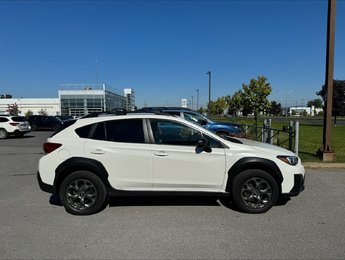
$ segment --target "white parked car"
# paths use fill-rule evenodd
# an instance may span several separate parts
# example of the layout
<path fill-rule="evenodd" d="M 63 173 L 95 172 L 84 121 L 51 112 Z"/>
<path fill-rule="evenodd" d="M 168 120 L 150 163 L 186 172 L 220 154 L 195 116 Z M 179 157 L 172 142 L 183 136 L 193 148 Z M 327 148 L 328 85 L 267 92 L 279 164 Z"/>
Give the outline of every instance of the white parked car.
<path fill-rule="evenodd" d="M 4 139 L 8 138 L 9 135 L 13 135 L 17 137 L 21 137 L 25 134 L 30 132 L 32 130 L 31 129 L 30 125 L 25 117 L 19 116 L 12 116 L 0 115 L 0 139 Z"/>
<path fill-rule="evenodd" d="M 276 203 L 280 196 L 295 196 L 304 189 L 304 169 L 299 158 L 290 151 L 279 147 L 242 139 L 235 139 L 226 140 L 200 126 L 173 116 L 149 114 L 131 114 L 80 119 L 72 125 L 50 137 L 44 147 L 46 154 L 39 161 L 38 181 L 42 190 L 58 194 L 67 212 L 79 215 L 86 215 L 101 211 L 110 196 L 169 194 L 189 195 L 202 194 L 214 194 L 227 197 L 241 211 L 249 213 L 261 213 L 267 211 Z"/>

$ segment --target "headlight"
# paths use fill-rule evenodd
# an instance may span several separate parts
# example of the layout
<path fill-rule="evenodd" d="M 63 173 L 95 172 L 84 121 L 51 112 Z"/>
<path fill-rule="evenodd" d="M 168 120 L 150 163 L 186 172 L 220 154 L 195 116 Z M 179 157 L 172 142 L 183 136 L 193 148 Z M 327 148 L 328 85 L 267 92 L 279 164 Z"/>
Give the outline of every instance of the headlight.
<path fill-rule="evenodd" d="M 286 163 L 290 165 L 293 165 L 294 166 L 298 164 L 298 160 L 299 160 L 297 156 L 287 156 L 279 155 L 281 156 L 277 156 L 277 158 Z"/>

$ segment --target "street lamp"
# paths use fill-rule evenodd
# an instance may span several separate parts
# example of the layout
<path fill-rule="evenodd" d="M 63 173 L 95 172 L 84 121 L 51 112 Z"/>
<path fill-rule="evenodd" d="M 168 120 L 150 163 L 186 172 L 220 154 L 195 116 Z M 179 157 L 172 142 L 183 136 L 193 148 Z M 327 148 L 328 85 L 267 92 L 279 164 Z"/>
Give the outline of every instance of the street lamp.
<path fill-rule="evenodd" d="M 210 103 L 211 99 L 211 71 L 209 71 L 205 74 L 208 74 L 209 82 L 209 99 L 208 103 Z"/>
<path fill-rule="evenodd" d="M 200 109 L 199 108 L 199 89 L 196 89 L 197 93 L 197 105 L 196 110 Z"/>
<path fill-rule="evenodd" d="M 193 96 L 191 96 L 191 109 L 193 109 Z"/>

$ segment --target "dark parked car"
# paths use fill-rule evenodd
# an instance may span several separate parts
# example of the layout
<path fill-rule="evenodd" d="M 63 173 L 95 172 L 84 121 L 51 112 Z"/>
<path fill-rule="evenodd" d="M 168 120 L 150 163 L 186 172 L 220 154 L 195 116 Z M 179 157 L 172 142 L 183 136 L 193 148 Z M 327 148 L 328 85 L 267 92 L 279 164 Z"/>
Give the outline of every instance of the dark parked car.
<path fill-rule="evenodd" d="M 58 118 L 54 116 L 36 115 L 32 115 L 34 116 L 29 116 L 28 120 L 30 124 L 31 128 L 32 131 L 43 130 L 51 130 L 58 131 L 63 125 L 63 121 Z"/>
<path fill-rule="evenodd" d="M 188 121 L 201 125 L 205 128 L 221 136 L 246 137 L 245 131 L 241 125 L 236 123 L 226 122 L 215 122 L 211 120 L 202 114 L 198 112 L 191 109 L 178 107 L 146 107 L 136 111 L 137 112 L 157 112 L 181 117 Z"/>

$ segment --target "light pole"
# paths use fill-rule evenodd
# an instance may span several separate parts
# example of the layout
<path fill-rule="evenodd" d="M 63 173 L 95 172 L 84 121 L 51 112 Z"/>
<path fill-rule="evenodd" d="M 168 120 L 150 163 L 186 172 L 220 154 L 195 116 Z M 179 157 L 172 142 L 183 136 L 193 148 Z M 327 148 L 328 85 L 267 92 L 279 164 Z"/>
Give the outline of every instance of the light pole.
<path fill-rule="evenodd" d="M 210 103 L 211 99 L 211 71 L 209 71 L 205 74 L 208 74 L 209 82 L 209 98 L 208 103 Z"/>
<path fill-rule="evenodd" d="M 95 66 L 96 80 L 96 84 L 98 84 L 98 60 L 95 60 Z"/>
<path fill-rule="evenodd" d="M 199 108 L 199 89 L 196 89 L 197 93 L 197 105 L 196 110 L 200 109 Z"/>
<path fill-rule="evenodd" d="M 193 109 L 193 96 L 191 96 L 191 109 Z"/>

